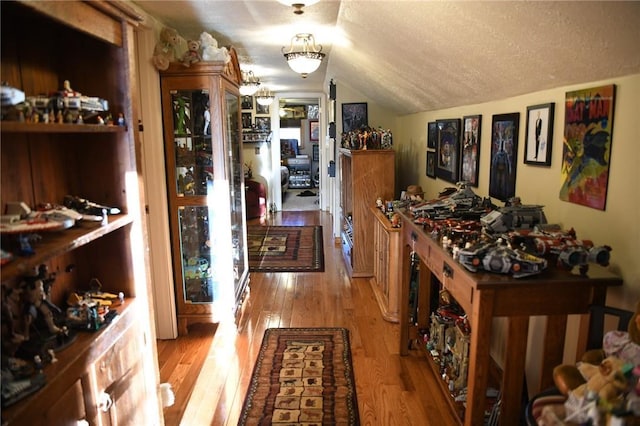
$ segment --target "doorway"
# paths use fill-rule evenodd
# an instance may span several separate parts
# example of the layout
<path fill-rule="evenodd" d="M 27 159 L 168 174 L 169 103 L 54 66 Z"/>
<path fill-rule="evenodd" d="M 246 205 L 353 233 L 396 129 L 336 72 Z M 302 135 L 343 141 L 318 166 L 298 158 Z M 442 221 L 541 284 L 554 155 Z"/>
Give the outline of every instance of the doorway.
<path fill-rule="evenodd" d="M 282 185 L 282 211 L 307 211 L 320 209 L 320 103 L 318 98 L 292 97 L 284 97 L 279 99 L 278 112 L 279 120 L 280 161 Z"/>

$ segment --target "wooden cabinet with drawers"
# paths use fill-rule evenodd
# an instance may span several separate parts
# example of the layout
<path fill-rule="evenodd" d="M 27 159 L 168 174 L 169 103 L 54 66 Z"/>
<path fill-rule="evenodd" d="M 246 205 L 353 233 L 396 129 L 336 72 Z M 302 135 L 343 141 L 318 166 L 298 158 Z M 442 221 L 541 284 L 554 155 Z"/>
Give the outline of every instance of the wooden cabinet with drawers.
<path fill-rule="evenodd" d="M 402 272 L 400 266 L 400 228 L 393 228 L 388 218 L 377 207 L 371 207 L 372 220 L 374 223 L 374 274 L 370 281 L 379 306 L 384 319 L 391 322 L 399 322 L 399 303 L 400 291 L 399 287 L 402 277 Z"/>
<path fill-rule="evenodd" d="M 22 202 L 33 210 L 43 205 L 62 205 L 67 194 L 118 209 L 101 221 L 78 221 L 70 228 L 53 232 L 39 232 L 39 238 L 32 243 L 32 256 L 22 256 L 12 235 L 3 229 L 2 250 L 13 254 L 12 260 L 2 264 L 1 277 L 4 294 L 25 290 L 24 282 L 42 265 L 56 276 L 46 299 L 63 310 L 56 320 L 66 326 L 64 311 L 69 296 L 73 293 L 83 294 L 97 278 L 104 292 L 124 294 L 124 303 L 117 300 L 111 308 L 119 313 L 96 331 L 77 330 L 77 338 L 68 345 L 55 347 L 55 363 L 43 358 L 44 386 L 30 395 L 3 400 L 2 425 L 120 424 L 163 424 L 162 409 L 158 396 L 159 377 L 150 282 L 140 151 L 135 96 L 135 29 L 142 18 L 123 1 L 95 1 L 23 1 L 1 2 L 1 81 L 26 94 L 27 103 L 22 115 L 3 104 L 1 131 L 0 203 L 3 210 L 8 203 Z M 32 354 L 5 353 L 6 337 L 14 338 L 16 330 L 7 333 L 3 323 L 3 369 L 6 355 L 20 356 L 38 371 L 40 367 Z M 18 313 L 12 323 L 19 323 L 19 334 L 37 336 L 40 330 Z M 46 353 L 45 341 L 32 338 L 34 353 Z M 106 100 L 109 106 L 98 109 L 93 99 Z"/>
<path fill-rule="evenodd" d="M 370 207 L 375 206 L 378 196 L 384 200 L 393 200 L 395 192 L 395 150 L 352 150 L 340 148 L 339 153 L 340 206 L 341 228 L 341 236 L 344 259 L 351 277 L 371 277 L 373 273 L 373 221 L 370 214 Z"/>

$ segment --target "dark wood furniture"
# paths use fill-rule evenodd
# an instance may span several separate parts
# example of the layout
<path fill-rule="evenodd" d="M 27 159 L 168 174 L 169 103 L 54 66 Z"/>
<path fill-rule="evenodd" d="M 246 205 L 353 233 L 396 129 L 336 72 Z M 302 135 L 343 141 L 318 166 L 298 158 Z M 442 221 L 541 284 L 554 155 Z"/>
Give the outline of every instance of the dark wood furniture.
<path fill-rule="evenodd" d="M 257 181 L 251 180 L 246 180 L 245 183 L 246 192 L 245 196 L 246 200 L 246 219 L 261 218 L 265 218 L 267 209 L 266 206 L 266 197 L 267 197 L 265 185 Z"/>
<path fill-rule="evenodd" d="M 179 334 L 186 334 L 190 322 L 218 322 L 231 319 L 241 312 L 242 303 L 248 290 L 249 276 L 246 237 L 245 190 L 242 151 L 239 84 L 241 75 L 235 49 L 230 47 L 231 61 L 227 63 L 202 61 L 187 68 L 178 63 L 171 64 L 168 69 L 160 72 L 167 182 L 175 289 Z"/>
<path fill-rule="evenodd" d="M 414 224 L 411 217 L 400 211 L 402 222 L 402 249 L 400 253 L 403 273 L 400 306 L 400 353 L 406 356 L 413 327 L 422 328 L 427 327 L 429 314 L 428 303 L 434 277 L 452 295 L 465 311 L 469 319 L 471 330 L 466 414 L 461 422 L 468 426 L 482 424 L 485 410 L 485 395 L 490 374 L 490 348 L 493 318 L 504 317 L 507 322 L 504 345 L 504 360 L 501 389 L 502 397 L 500 425 L 517 425 L 522 413 L 521 396 L 523 387 L 529 320 L 530 316 L 548 316 L 541 358 L 540 389 L 544 389 L 552 385 L 552 368 L 562 363 L 568 314 L 586 314 L 591 305 L 604 305 L 607 287 L 622 285 L 621 279 L 600 267 L 591 265 L 588 277 L 551 267 L 537 277 L 515 279 L 510 276 L 483 272 L 471 273 L 456 261 L 419 225 Z M 417 324 L 408 324 L 409 285 L 410 277 L 409 258 L 413 249 L 420 258 L 419 297 L 419 316 Z M 450 409 L 455 413 L 457 408 L 451 399 Z M 438 374 L 438 367 L 433 365 L 434 374 Z M 442 382 L 442 392 L 449 392 Z"/>
<path fill-rule="evenodd" d="M 15 288 L 42 263 L 56 276 L 49 300 L 64 309 L 69 293 L 87 291 L 92 278 L 98 278 L 105 292 L 124 292 L 125 302 L 114 307 L 118 314 L 113 321 L 96 332 L 80 332 L 72 344 L 56 353 L 57 362 L 43 366 L 47 384 L 35 393 L 1 410 L 3 425 L 27 425 L 74 424 L 82 420 L 92 424 L 162 424 L 162 410 L 158 397 L 158 368 L 155 333 L 151 325 L 154 315 L 150 299 L 149 266 L 141 172 L 141 159 L 137 124 L 134 30 L 141 18 L 124 3 L 107 1 L 69 2 L 1 2 L 2 31 L 1 62 L 2 80 L 31 96 L 48 95 L 62 89 L 64 80 L 69 80 L 73 89 L 83 95 L 106 99 L 114 118 L 121 114 L 128 126 L 7 121 L 1 121 L 1 202 L 3 210 L 7 202 L 22 201 L 32 208 L 42 203 L 62 204 L 66 195 L 75 195 L 104 205 L 118 207 L 122 213 L 108 217 L 107 223 L 78 223 L 68 230 L 40 234 L 42 239 L 33 244 L 35 255 L 17 258 L 1 267 L 2 285 Z"/>
<path fill-rule="evenodd" d="M 374 275 L 374 259 L 373 220 L 371 216 L 370 207 L 374 206 L 378 197 L 384 200 L 393 200 L 395 192 L 395 150 L 351 150 L 339 148 L 340 213 L 341 225 L 341 237 L 344 257 L 349 273 L 352 277 L 369 277 Z"/>

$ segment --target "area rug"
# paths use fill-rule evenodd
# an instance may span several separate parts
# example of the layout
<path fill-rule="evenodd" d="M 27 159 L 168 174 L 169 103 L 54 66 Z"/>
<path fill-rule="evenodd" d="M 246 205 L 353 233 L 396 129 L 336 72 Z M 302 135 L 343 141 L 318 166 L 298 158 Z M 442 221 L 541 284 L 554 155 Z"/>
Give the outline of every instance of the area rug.
<path fill-rule="evenodd" d="M 246 395 L 238 425 L 359 425 L 359 418 L 354 377 L 352 365 L 348 330 L 344 328 L 271 328 L 266 330 Z"/>
<path fill-rule="evenodd" d="M 321 226 L 248 226 L 248 238 L 249 270 L 255 272 L 324 272 L 323 230 Z"/>

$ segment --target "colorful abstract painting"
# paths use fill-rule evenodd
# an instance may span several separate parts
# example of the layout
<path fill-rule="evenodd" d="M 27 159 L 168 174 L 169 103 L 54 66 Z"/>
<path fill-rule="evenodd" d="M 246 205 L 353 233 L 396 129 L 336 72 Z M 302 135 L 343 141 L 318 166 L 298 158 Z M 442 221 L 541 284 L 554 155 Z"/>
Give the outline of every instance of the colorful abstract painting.
<path fill-rule="evenodd" d="M 604 210 L 606 205 L 613 124 L 615 89 L 615 85 L 598 87 L 574 91 L 566 93 L 565 108 L 565 125 L 563 147 L 563 159 L 561 172 L 562 178 L 562 186 L 560 192 L 561 200 L 594 208 Z"/>

